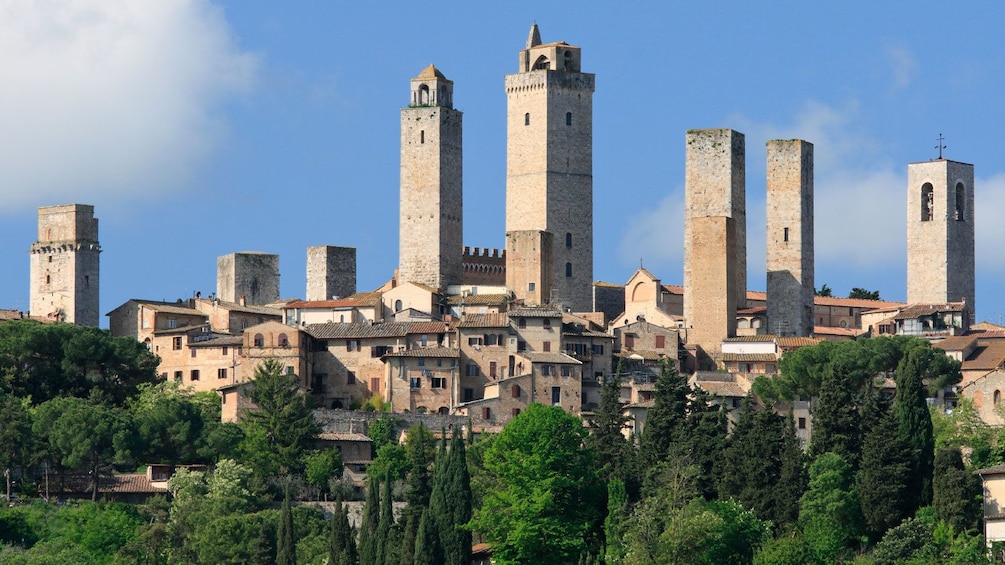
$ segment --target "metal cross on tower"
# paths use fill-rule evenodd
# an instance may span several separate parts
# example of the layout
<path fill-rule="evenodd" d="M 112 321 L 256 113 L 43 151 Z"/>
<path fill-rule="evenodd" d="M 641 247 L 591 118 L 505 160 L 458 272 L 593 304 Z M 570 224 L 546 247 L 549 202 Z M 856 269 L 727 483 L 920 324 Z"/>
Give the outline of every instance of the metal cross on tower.
<path fill-rule="evenodd" d="M 947 146 L 943 144 L 944 138 L 940 131 L 938 138 L 938 145 L 934 147 L 940 152 L 938 157 L 940 160 L 943 159 L 943 149 L 947 148 Z"/>

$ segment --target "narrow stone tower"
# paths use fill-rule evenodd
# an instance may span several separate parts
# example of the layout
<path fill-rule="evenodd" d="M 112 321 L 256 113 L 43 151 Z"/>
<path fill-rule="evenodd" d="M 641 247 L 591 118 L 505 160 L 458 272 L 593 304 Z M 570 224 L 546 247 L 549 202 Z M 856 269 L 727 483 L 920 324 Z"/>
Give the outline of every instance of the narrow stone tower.
<path fill-rule="evenodd" d="M 687 326 L 687 342 L 701 347 L 713 360 L 717 359 L 723 338 L 735 336 L 736 327 L 736 310 L 745 306 L 746 288 L 745 145 L 744 134 L 729 129 L 689 130 L 686 135 L 684 274 L 684 314 Z"/>
<path fill-rule="evenodd" d="M 939 160 L 908 164 L 907 259 L 907 302 L 937 304 L 965 300 L 972 322 L 975 315 L 975 276 L 974 165 L 939 158 Z"/>
<path fill-rule="evenodd" d="M 506 232 L 545 231 L 552 233 L 552 288 L 538 291 L 546 303 L 560 304 L 577 311 L 588 311 L 592 308 L 593 246 L 592 104 L 595 75 L 581 72 L 581 49 L 562 42 L 542 44 L 538 28 L 534 23 L 525 48 L 519 54 L 519 72 L 505 76 L 508 109 L 507 119 Z"/>
<path fill-rule="evenodd" d="M 217 266 L 217 294 L 220 300 L 231 302 L 240 302 L 244 300 L 246 304 L 261 305 L 272 303 L 279 300 L 280 286 L 279 255 L 250 251 L 230 254 L 218 257 Z"/>
<path fill-rule="evenodd" d="M 335 297 L 344 297 L 354 294 L 356 290 L 357 273 L 356 268 L 356 247 L 321 246 L 308 247 L 307 254 L 307 278 L 306 301 L 318 301 L 331 300 Z"/>
<path fill-rule="evenodd" d="M 814 282 L 814 254 L 813 145 L 803 140 L 773 140 L 767 142 L 766 251 L 768 332 L 778 335 L 808 336 L 813 330 Z"/>
<path fill-rule="evenodd" d="M 431 64 L 411 81 L 411 103 L 401 111 L 400 200 L 399 238 L 399 282 L 413 282 L 444 290 L 449 284 L 459 284 L 462 278 L 463 229 L 462 170 L 462 113 L 454 109 L 452 103 L 453 83 Z"/>
<path fill-rule="evenodd" d="M 548 303 L 548 294 L 553 285 L 553 235 L 547 231 L 526 230 L 528 231 L 506 232 L 506 285 L 516 297 L 529 305 L 539 305 Z"/>
<path fill-rule="evenodd" d="M 99 326 L 99 255 L 101 251 L 98 239 L 98 221 L 94 216 L 93 205 L 69 204 L 57 206 L 40 207 L 38 211 L 38 240 L 30 247 L 30 314 L 34 317 L 41 317 L 86 326 Z"/>

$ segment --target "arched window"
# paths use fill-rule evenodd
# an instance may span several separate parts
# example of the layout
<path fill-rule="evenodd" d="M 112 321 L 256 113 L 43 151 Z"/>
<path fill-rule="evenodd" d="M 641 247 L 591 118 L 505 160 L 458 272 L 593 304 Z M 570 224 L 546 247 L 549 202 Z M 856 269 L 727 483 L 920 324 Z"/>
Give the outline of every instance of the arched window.
<path fill-rule="evenodd" d="M 921 221 L 929 221 L 932 219 L 934 212 L 934 193 L 932 183 L 925 183 L 921 189 L 921 204 L 920 217 Z"/>
<path fill-rule="evenodd" d="M 746 319 L 739 319 L 737 322 L 737 328 L 740 329 L 745 329 L 749 328 L 749 321 Z"/>
<path fill-rule="evenodd" d="M 288 347 L 289 345 L 288 336 L 284 333 L 280 333 L 278 337 L 278 343 L 279 347 Z"/>
<path fill-rule="evenodd" d="M 751 326 L 753 328 L 758 329 L 762 327 L 762 319 L 758 318 L 754 318 L 752 321 Z"/>
<path fill-rule="evenodd" d="M 955 190 L 955 221 L 962 221 L 965 219 L 966 191 L 963 183 L 957 183 Z"/>
<path fill-rule="evenodd" d="M 564 53 L 564 66 L 565 70 L 570 71 L 574 71 L 573 64 L 573 59 L 571 51 L 567 50 Z"/>
<path fill-rule="evenodd" d="M 419 88 L 419 96 L 418 105 L 428 105 L 430 102 L 429 93 L 429 89 L 428 85 L 422 84 Z"/>
<path fill-rule="evenodd" d="M 259 333 L 260 334 L 255 334 L 253 344 L 256 347 L 263 347 L 264 345 L 264 337 L 263 335 Z"/>
<path fill-rule="evenodd" d="M 572 264 L 570 263 L 566 263 L 565 268 L 565 276 L 568 277 L 572 277 Z"/>
<path fill-rule="evenodd" d="M 445 415 L 444 416 L 449 414 L 449 409 L 445 406 L 443 406 L 438 409 L 438 414 L 443 415 Z"/>
<path fill-rule="evenodd" d="M 513 384 L 511 388 L 511 394 L 512 398 L 520 398 L 521 394 L 521 390 L 519 385 L 517 384 Z"/>
<path fill-rule="evenodd" d="M 549 69 L 550 63 L 547 57 L 541 54 L 535 62 L 534 67 L 533 65 L 533 70 L 544 70 Z"/>
<path fill-rule="evenodd" d="M 571 127 L 572 123 L 572 113 L 567 111 L 566 116 L 566 125 Z"/>
<path fill-rule="evenodd" d="M 530 115 L 529 113 L 525 113 L 525 126 L 529 126 L 530 124 Z"/>
<path fill-rule="evenodd" d="M 567 232 L 565 236 L 565 244 L 567 248 L 571 248 L 572 246 L 572 234 L 568 232 Z"/>
<path fill-rule="evenodd" d="M 993 396 L 993 402 L 995 406 L 999 405 L 1001 401 L 1001 394 L 1000 390 L 995 390 Z"/>
<path fill-rule="evenodd" d="M 394 302 L 395 312 L 400 312 L 403 308 L 403 304 L 402 300 L 399 299 Z"/>

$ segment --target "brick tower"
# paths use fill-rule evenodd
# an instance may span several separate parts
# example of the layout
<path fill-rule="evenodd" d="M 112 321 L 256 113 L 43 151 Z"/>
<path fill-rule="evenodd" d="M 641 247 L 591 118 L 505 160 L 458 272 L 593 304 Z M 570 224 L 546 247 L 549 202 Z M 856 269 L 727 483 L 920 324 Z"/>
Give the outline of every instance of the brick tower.
<path fill-rule="evenodd" d="M 592 309 L 593 245 L 592 150 L 592 97 L 595 79 L 594 74 L 582 73 L 580 48 L 561 42 L 542 45 L 538 28 L 534 23 L 525 48 L 519 55 L 519 72 L 505 76 L 508 109 L 507 128 L 506 232 L 547 231 L 553 235 L 553 289 L 540 289 L 540 296 L 548 303 L 561 304 L 579 312 Z"/>
<path fill-rule="evenodd" d="M 975 311 L 974 165 L 939 158 L 937 160 L 908 164 L 907 259 L 907 302 L 912 303 L 941 304 L 965 300 L 973 322 Z"/>
<path fill-rule="evenodd" d="M 813 332 L 814 262 L 813 145 L 803 140 L 773 140 L 767 142 L 766 251 L 768 332 L 780 335 L 806 336 Z"/>
<path fill-rule="evenodd" d="M 99 326 L 99 255 L 101 250 L 98 240 L 98 221 L 94 216 L 92 205 L 70 204 L 61 206 L 40 207 L 38 211 L 38 240 L 30 247 L 30 312 L 32 316 L 49 318 L 86 326 Z"/>
<path fill-rule="evenodd" d="M 400 199 L 399 240 L 399 282 L 414 282 L 443 290 L 450 284 L 459 284 L 462 278 L 463 229 L 462 170 L 462 113 L 454 109 L 452 103 L 453 83 L 431 64 L 411 81 L 411 103 L 401 111 Z"/>
<path fill-rule="evenodd" d="M 684 274 L 684 314 L 687 326 L 687 343 L 699 345 L 714 361 L 718 358 L 722 338 L 735 336 L 736 328 L 736 310 L 745 306 L 746 288 L 745 146 L 744 134 L 729 129 L 689 130 L 686 135 Z"/>

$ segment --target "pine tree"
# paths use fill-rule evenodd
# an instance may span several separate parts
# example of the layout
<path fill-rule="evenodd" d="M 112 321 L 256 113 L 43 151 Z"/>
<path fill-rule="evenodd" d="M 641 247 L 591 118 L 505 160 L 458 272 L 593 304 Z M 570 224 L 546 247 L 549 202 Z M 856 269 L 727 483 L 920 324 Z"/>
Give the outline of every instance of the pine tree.
<path fill-rule="evenodd" d="M 607 565 L 621 565 L 625 555 L 625 548 L 623 539 L 625 532 L 625 522 L 628 516 L 628 496 L 624 483 L 615 477 L 608 482 L 608 488 L 607 515 L 604 522 L 605 544 L 605 557 Z"/>
<path fill-rule="evenodd" d="M 392 479 L 388 473 L 383 484 L 383 493 L 380 499 L 380 510 L 376 534 L 376 544 L 375 563 L 378 565 L 383 565 L 387 563 L 387 557 L 391 543 L 391 532 L 394 522 L 392 500 Z"/>
<path fill-rule="evenodd" d="M 859 387 L 855 379 L 843 374 L 829 365 L 825 367 L 819 390 L 819 395 L 814 407 L 813 420 L 813 433 L 810 444 L 809 453 L 812 460 L 825 453 L 831 452 L 836 453 L 854 469 L 857 468 L 861 442 L 860 418 L 857 407 L 856 399 Z"/>
<path fill-rule="evenodd" d="M 296 542 L 293 527 L 293 521 L 289 498 L 288 489 L 281 510 L 279 523 L 278 527 L 276 561 L 277 565 L 295 565 L 296 561 Z"/>
<path fill-rule="evenodd" d="M 933 489 L 933 507 L 936 518 L 952 526 L 955 532 L 977 529 L 981 513 L 981 481 L 974 475 L 966 470 L 958 447 L 940 449 L 936 454 L 934 464 Z"/>
<path fill-rule="evenodd" d="M 752 399 L 748 397 L 743 404 L 740 417 L 735 427 L 726 452 L 726 460 L 730 462 L 723 471 L 723 480 L 720 484 L 721 496 L 734 498 L 746 508 L 752 509 L 760 520 L 775 520 L 778 507 L 777 488 L 780 483 L 782 439 L 785 421 L 771 410 L 754 408 Z"/>
<path fill-rule="evenodd" d="M 616 477 L 622 480 L 627 479 L 625 465 L 626 457 L 629 446 L 623 432 L 628 420 L 624 412 L 625 403 L 620 400 L 622 379 L 619 368 L 615 375 L 606 379 L 601 388 L 600 405 L 589 420 L 591 434 L 588 439 L 588 443 L 597 453 L 603 465 L 600 472 L 601 478 L 606 481 Z"/>
<path fill-rule="evenodd" d="M 673 361 L 663 360 L 660 366 L 660 373 L 655 385 L 654 406 L 648 410 L 645 427 L 641 436 L 639 452 L 642 464 L 647 468 L 652 468 L 667 458 L 672 443 L 683 435 L 684 424 L 688 399 L 688 389 L 686 377 L 680 375 Z"/>
<path fill-rule="evenodd" d="M 380 483 L 376 478 L 370 477 L 368 481 L 359 536 L 359 565 L 383 565 L 377 562 L 377 531 L 380 515 L 379 491 Z"/>
<path fill-rule="evenodd" d="M 912 447 L 913 455 L 908 483 L 908 496 L 913 504 L 908 510 L 909 516 L 919 507 L 929 505 L 932 500 L 932 477 L 934 462 L 934 436 L 932 423 L 926 397 L 926 390 L 922 382 L 922 376 L 926 370 L 926 363 L 932 353 L 926 345 L 909 349 L 901 360 L 897 370 L 897 386 L 893 409 L 897 421 L 900 439 Z"/>
<path fill-rule="evenodd" d="M 444 564 L 449 565 L 469 565 L 471 560 L 471 531 L 463 527 L 472 519 L 472 496 L 464 442 L 458 429 L 454 429 L 447 457 L 447 468 L 443 478 L 446 482 L 444 491 L 448 502 L 448 514 L 444 526 L 440 531 L 441 544 L 444 554 Z"/>
<path fill-rule="evenodd" d="M 695 386 L 692 391 L 688 407 L 684 450 L 697 470 L 696 485 L 700 493 L 708 501 L 718 499 L 719 468 L 723 460 L 723 453 L 727 440 L 728 421 L 724 409 L 720 406 L 711 404 L 711 397 L 700 387 Z"/>
<path fill-rule="evenodd" d="M 855 481 L 863 515 L 873 540 L 880 540 L 887 530 L 900 524 L 904 518 L 909 517 L 911 510 L 907 486 L 912 458 L 912 449 L 903 442 L 898 434 L 898 425 L 890 409 L 865 418 L 874 422 L 864 439 L 860 467 Z M 872 414 L 871 408 L 865 413 Z"/>
<path fill-rule="evenodd" d="M 329 552 L 329 565 L 356 565 L 356 545 L 354 533 L 348 519 L 348 507 L 343 505 L 342 494 L 337 494 L 336 505 L 331 525 L 331 532 Z"/>

